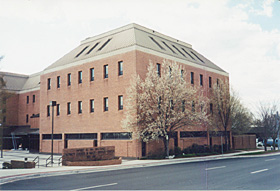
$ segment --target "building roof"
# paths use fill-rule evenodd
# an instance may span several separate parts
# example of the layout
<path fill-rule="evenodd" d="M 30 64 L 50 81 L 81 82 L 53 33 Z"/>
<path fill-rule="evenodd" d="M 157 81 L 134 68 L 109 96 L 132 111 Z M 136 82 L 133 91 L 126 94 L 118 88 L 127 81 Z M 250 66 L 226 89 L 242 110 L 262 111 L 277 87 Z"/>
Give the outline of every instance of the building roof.
<path fill-rule="evenodd" d="M 3 78 L 6 84 L 5 88 L 6 90 L 19 92 L 32 90 L 41 88 L 40 87 L 40 74 L 42 73 L 38 73 L 30 75 L 17 74 L 13 73 L 5 72 L 0 72 L 0 76 L 3 76 Z"/>
<path fill-rule="evenodd" d="M 88 61 L 92 58 L 97 57 L 103 54 L 112 53 L 117 51 L 123 49 L 130 47 L 138 47 L 146 50 L 150 50 L 177 58 L 196 65 L 202 67 L 210 68 L 221 72 L 226 73 L 226 72 L 206 58 L 192 48 L 190 44 L 180 41 L 152 30 L 136 24 L 130 24 L 120 28 L 83 40 L 80 45 L 71 51 L 51 65 L 44 70 L 47 73 L 56 70 L 64 68 L 70 67 L 76 64 L 82 64 Z"/>

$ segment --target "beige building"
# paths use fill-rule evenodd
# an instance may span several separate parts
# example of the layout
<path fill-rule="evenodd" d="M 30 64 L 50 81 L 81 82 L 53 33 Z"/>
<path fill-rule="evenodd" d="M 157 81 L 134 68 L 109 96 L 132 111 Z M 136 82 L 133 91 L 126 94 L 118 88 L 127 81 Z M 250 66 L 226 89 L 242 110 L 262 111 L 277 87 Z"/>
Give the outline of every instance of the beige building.
<path fill-rule="evenodd" d="M 17 119 L 10 122 L 7 114 L 6 126 L 26 126 L 33 128 L 39 128 L 40 140 L 39 152 L 51 152 L 51 137 L 52 109 L 54 109 L 54 153 L 61 153 L 64 148 L 72 148 L 115 145 L 116 156 L 133 157 L 140 157 L 151 154 L 159 150 L 163 146 L 159 140 L 146 144 L 132 138 L 131 132 L 125 132 L 120 125 L 126 109 L 126 89 L 130 84 L 131 76 L 138 74 L 144 78 L 149 61 L 160 64 L 165 59 L 175 61 L 181 65 L 187 73 L 188 80 L 195 85 L 200 86 L 206 95 L 218 79 L 228 79 L 228 73 L 210 61 L 193 49 L 191 45 L 146 28 L 136 24 L 129 25 L 83 40 L 80 45 L 38 74 L 30 76 L 23 76 L 24 82 L 17 92 L 18 106 Z M 175 146 L 186 148 L 194 143 L 203 144 L 220 144 L 217 138 L 211 137 L 205 127 L 197 127 L 179 132 L 171 143 L 171 148 Z M 56 101 L 57 105 L 52 108 L 49 101 Z M 34 94 L 36 101 L 31 104 Z M 30 102 L 27 105 L 27 96 Z"/>

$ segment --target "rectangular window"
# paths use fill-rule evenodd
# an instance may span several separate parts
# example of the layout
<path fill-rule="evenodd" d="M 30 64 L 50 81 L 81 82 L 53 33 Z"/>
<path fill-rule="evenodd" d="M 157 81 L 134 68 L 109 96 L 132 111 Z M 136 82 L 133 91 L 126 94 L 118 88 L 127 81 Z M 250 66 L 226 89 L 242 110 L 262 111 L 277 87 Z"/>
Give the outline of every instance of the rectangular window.
<path fill-rule="evenodd" d="M 121 95 L 122 96 L 118 96 L 118 100 L 119 110 L 123 110 L 123 96 Z"/>
<path fill-rule="evenodd" d="M 207 137 L 207 131 L 181 131 L 180 134 L 180 138 L 195 137 Z"/>
<path fill-rule="evenodd" d="M 88 47 L 88 46 L 84 47 L 76 56 L 76 58 L 80 56 Z"/>
<path fill-rule="evenodd" d="M 108 97 L 107 97 L 105 98 L 104 99 L 104 111 L 108 111 Z"/>
<path fill-rule="evenodd" d="M 209 77 L 209 88 L 213 87 L 212 86 L 212 79 L 213 78 Z"/>
<path fill-rule="evenodd" d="M 51 88 L 51 78 L 48 78 L 47 83 L 47 87 L 49 91 Z"/>
<path fill-rule="evenodd" d="M 122 132 L 120 133 L 101 133 L 101 140 L 118 140 L 122 139 L 123 140 L 132 139 L 132 133 L 126 132 Z"/>
<path fill-rule="evenodd" d="M 67 114 L 70 115 L 71 113 L 71 102 L 68 102 L 67 105 Z"/>
<path fill-rule="evenodd" d="M 57 111 L 57 116 L 61 115 L 60 114 L 60 104 L 58 104 L 56 105 Z"/>
<path fill-rule="evenodd" d="M 104 65 L 104 78 L 108 78 L 108 65 Z"/>
<path fill-rule="evenodd" d="M 60 82 L 61 84 L 60 80 L 60 76 L 57 76 L 57 88 L 60 88 Z"/>
<path fill-rule="evenodd" d="M 203 86 L 203 76 L 204 75 L 200 74 L 200 86 Z"/>
<path fill-rule="evenodd" d="M 30 122 L 29 121 L 29 115 L 27 113 L 26 118 L 26 123 Z"/>
<path fill-rule="evenodd" d="M 160 49 L 165 50 L 153 37 L 150 37 L 150 38 Z"/>
<path fill-rule="evenodd" d="M 99 51 L 103 49 L 110 41 L 110 40 L 113 38 L 109 39 L 96 51 Z"/>
<path fill-rule="evenodd" d="M 190 75 L 191 79 L 191 84 L 194 84 L 194 74 L 195 73 L 191 72 L 191 77 Z"/>
<path fill-rule="evenodd" d="M 181 78 L 185 77 L 184 76 L 184 70 L 181 70 Z"/>
<path fill-rule="evenodd" d="M 157 69 L 156 67 L 157 71 L 158 76 L 161 76 L 161 65 L 157 63 Z"/>
<path fill-rule="evenodd" d="M 50 115 L 50 105 L 48 105 L 47 108 L 47 117 L 51 116 Z"/>
<path fill-rule="evenodd" d="M 90 71 L 90 81 L 94 81 L 94 68 L 91 68 Z"/>
<path fill-rule="evenodd" d="M 82 101 L 78 101 L 78 112 L 79 114 L 82 113 Z"/>
<path fill-rule="evenodd" d="M 96 46 L 101 42 L 97 42 L 87 53 L 87 54 L 91 53 L 92 50 L 96 48 Z"/>
<path fill-rule="evenodd" d="M 94 99 L 91 99 L 90 102 L 90 111 L 91 113 L 94 112 Z"/>
<path fill-rule="evenodd" d="M 195 104 L 193 100 L 192 103 L 192 112 L 195 112 Z"/>
<path fill-rule="evenodd" d="M 35 103 L 35 95 L 33 95 L 33 103 Z"/>
<path fill-rule="evenodd" d="M 65 138 L 68 140 L 76 140 L 83 139 L 92 140 L 96 140 L 97 138 L 97 133 L 82 133 L 78 134 L 80 133 L 76 133 L 74 134 L 65 134 Z"/>
<path fill-rule="evenodd" d="M 214 104 L 210 103 L 210 113 L 213 114 L 213 105 Z"/>
<path fill-rule="evenodd" d="M 27 96 L 26 103 L 29 104 L 29 96 Z"/>
<path fill-rule="evenodd" d="M 71 84 L 71 73 L 68 73 L 67 78 L 67 83 L 69 87 Z"/>
<path fill-rule="evenodd" d="M 47 140 L 51 140 L 52 134 L 43 134 L 42 137 L 42 139 Z M 62 138 L 62 134 L 53 134 L 53 139 L 56 139 L 61 140 Z"/>
<path fill-rule="evenodd" d="M 82 83 L 82 71 L 79 71 L 78 74 L 78 82 L 79 84 Z"/>
<path fill-rule="evenodd" d="M 123 75 L 123 61 L 119 61 L 118 64 L 119 77 L 121 75 Z"/>

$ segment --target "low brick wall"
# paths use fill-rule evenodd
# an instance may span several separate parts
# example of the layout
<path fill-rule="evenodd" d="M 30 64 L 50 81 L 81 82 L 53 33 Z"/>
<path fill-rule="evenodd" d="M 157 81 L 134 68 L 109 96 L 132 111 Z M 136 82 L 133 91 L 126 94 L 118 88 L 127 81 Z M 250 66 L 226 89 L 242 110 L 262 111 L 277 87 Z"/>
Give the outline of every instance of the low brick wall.
<path fill-rule="evenodd" d="M 64 149 L 62 155 L 62 163 L 63 165 L 72 166 L 97 166 L 104 165 L 121 164 L 122 160 L 121 158 L 115 158 L 115 147 L 113 146 L 108 146 L 104 147 L 96 147 L 86 148 Z"/>
<path fill-rule="evenodd" d="M 35 168 L 35 162 L 30 162 L 26 161 L 28 162 L 23 161 L 11 160 L 11 167 L 12 169 L 16 169 L 31 168 Z"/>
<path fill-rule="evenodd" d="M 255 149 L 256 147 L 256 135 L 235 135 L 237 136 L 233 136 L 233 149 Z"/>

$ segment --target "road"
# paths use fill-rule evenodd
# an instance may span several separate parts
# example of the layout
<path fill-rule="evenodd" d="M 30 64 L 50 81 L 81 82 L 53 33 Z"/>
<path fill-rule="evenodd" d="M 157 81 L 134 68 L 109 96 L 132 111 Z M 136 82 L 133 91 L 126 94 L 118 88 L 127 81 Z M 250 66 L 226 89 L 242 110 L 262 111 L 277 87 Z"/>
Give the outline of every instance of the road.
<path fill-rule="evenodd" d="M 258 190 L 280 190 L 280 155 L 274 155 L 276 156 L 239 158 L 200 162 L 186 163 L 167 165 L 148 167 L 135 168 L 111 171 L 86 173 L 66 175 L 46 177 L 33 179 L 23 180 L 11 183 L 4 184 L 0 186 L 0 190 L 95 190 L 93 189 L 102 190 L 208 190 Z"/>

